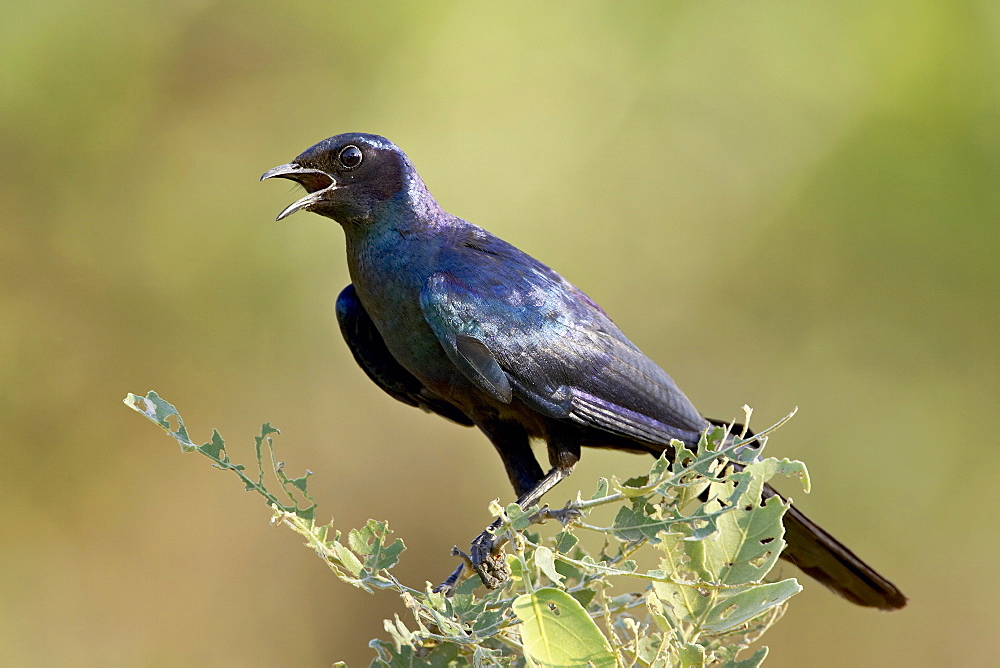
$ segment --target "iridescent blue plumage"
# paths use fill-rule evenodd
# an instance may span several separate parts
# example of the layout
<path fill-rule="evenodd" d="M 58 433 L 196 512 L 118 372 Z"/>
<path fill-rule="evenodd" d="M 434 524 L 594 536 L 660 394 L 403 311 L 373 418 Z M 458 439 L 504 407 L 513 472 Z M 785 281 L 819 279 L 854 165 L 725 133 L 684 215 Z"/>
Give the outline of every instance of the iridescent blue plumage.
<path fill-rule="evenodd" d="M 297 180 L 309 193 L 285 209 L 278 219 L 305 209 L 336 219 L 345 230 L 352 284 L 342 292 L 336 306 L 341 330 L 357 362 L 374 382 L 396 399 L 463 424 L 477 426 L 494 443 L 523 507 L 536 503 L 542 494 L 568 475 L 580 457 L 581 445 L 661 454 L 675 438 L 692 446 L 709 423 L 676 386 L 670 376 L 632 344 L 595 302 L 547 266 L 482 229 L 441 210 L 404 153 L 382 136 L 354 133 L 329 138 L 304 152 L 291 163 L 269 170 L 262 178 L 277 176 Z M 786 557 L 850 601 L 892 610 L 906 604 L 902 593 L 792 506 L 786 516 Z M 484 534 L 473 543 L 473 561 L 486 582 L 494 583 L 488 567 L 492 536 Z M 544 474 L 529 446 L 531 437 L 545 440 L 552 469 Z"/>

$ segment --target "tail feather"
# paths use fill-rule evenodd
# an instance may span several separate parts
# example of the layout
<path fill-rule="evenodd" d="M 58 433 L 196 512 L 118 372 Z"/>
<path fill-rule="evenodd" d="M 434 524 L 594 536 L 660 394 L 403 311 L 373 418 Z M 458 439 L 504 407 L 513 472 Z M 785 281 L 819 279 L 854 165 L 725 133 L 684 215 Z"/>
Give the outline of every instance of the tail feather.
<path fill-rule="evenodd" d="M 792 504 L 786 512 L 784 519 L 786 547 L 781 556 L 837 594 L 856 604 L 888 611 L 900 609 L 906 605 L 908 599 L 894 584 L 881 575 L 821 527 L 813 522 Z M 768 487 L 764 489 L 766 497 L 778 494 Z"/>
<path fill-rule="evenodd" d="M 791 504 L 784 515 L 785 540 L 786 546 L 780 556 L 845 599 L 858 605 L 889 611 L 904 608 L 908 598 L 891 582 L 881 575 L 830 534 Z M 707 418 L 712 424 L 729 428 L 735 433 L 745 432 L 746 436 L 753 436 L 752 432 L 740 424 Z M 772 496 L 782 496 L 768 485 L 764 485 L 762 502 Z M 737 469 L 743 468 L 734 464 Z"/>

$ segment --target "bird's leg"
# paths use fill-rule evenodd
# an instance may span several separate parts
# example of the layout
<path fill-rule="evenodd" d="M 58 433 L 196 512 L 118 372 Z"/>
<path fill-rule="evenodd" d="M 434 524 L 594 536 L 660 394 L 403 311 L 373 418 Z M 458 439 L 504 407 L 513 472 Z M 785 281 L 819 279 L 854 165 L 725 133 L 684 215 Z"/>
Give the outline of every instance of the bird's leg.
<path fill-rule="evenodd" d="M 464 560 L 444 581 L 435 587 L 434 591 L 451 596 L 459 585 L 474 573 L 478 573 L 482 581 L 482 572 L 473 564 L 473 558 L 455 546 L 452 550 L 452 556 L 459 556 Z M 487 555 L 482 563 L 489 562 L 493 553 L 502 549 L 510 536 L 506 533 L 498 537 L 495 532 L 502 524 L 499 519 L 473 541 L 472 551 Z M 541 523 L 548 519 L 554 519 L 565 526 L 580 516 L 581 512 L 570 504 L 563 508 L 554 510 L 544 505 L 531 515 L 530 524 Z M 497 556 L 496 568 L 506 571 L 506 565 L 501 551 Z M 497 586 L 502 583 L 502 579 L 497 581 Z M 492 547 L 487 543 L 492 539 Z M 525 507 L 531 507 L 530 503 Z M 501 576 L 505 579 L 506 575 Z"/>
<path fill-rule="evenodd" d="M 503 522 L 498 518 L 484 531 L 472 541 L 469 557 L 472 566 L 488 588 L 495 589 L 509 578 L 510 572 L 501 549 L 508 539 L 508 534 L 496 535 Z M 518 506 L 524 510 L 536 505 L 544 494 L 572 473 L 573 465 L 566 468 L 554 467 L 540 480 L 536 486 L 525 493 L 517 500 Z"/>
<path fill-rule="evenodd" d="M 525 510 L 537 504 L 543 495 L 571 474 L 580 457 L 580 444 L 572 430 L 563 429 L 561 425 L 556 424 L 551 426 L 547 436 L 549 461 L 553 468 L 535 484 L 528 489 L 518 488 L 519 496 L 517 503 L 521 509 Z M 500 536 L 496 533 L 502 522 L 498 519 L 472 542 L 469 559 L 485 585 L 489 588 L 496 588 L 509 578 L 510 572 L 501 549 L 508 539 L 507 533 Z"/>
<path fill-rule="evenodd" d="M 572 432 L 553 426 L 548 435 L 548 453 L 552 469 L 544 475 L 531 450 L 528 434 L 524 427 L 516 422 L 493 420 L 476 423 L 491 440 L 502 459 L 509 478 L 518 495 L 517 504 L 521 509 L 526 510 L 537 504 L 545 493 L 571 474 L 580 456 L 580 447 Z M 509 539 L 507 532 L 497 535 L 502 526 L 502 520 L 498 519 L 472 541 L 468 556 L 456 548 L 452 552 L 466 560 L 435 590 L 449 595 L 459 583 L 475 571 L 488 588 L 496 589 L 511 576 L 501 549 Z M 564 521 L 566 516 L 559 516 L 558 512 L 547 511 L 546 515 Z"/>
<path fill-rule="evenodd" d="M 497 420 L 482 420 L 476 424 L 490 439 L 502 460 L 509 479 L 519 497 L 524 496 L 536 488 L 545 477 L 532 451 L 529 437 L 524 427 L 516 422 Z M 445 581 L 435 587 L 435 591 L 451 595 L 459 584 L 478 570 L 469 555 L 454 547 L 452 551 L 452 556 L 461 556 L 464 560 Z M 482 553 L 483 549 L 475 547 L 477 543 L 484 544 L 485 540 L 482 533 L 473 543 L 472 552 Z M 500 522 L 494 522 L 484 534 L 500 526 Z M 489 553 L 490 549 L 486 546 L 485 551 Z"/>

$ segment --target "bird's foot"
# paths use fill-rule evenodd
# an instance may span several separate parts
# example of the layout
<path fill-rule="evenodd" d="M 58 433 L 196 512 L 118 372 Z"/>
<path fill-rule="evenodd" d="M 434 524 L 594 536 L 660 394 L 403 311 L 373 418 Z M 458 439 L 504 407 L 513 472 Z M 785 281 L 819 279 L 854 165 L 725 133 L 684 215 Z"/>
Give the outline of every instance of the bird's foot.
<path fill-rule="evenodd" d="M 473 570 L 470 557 L 456 546 L 453 546 L 451 556 L 458 556 L 462 557 L 463 561 L 443 582 L 433 588 L 434 593 L 441 593 L 448 597 L 452 596 L 459 585 L 468 578 Z"/>
<path fill-rule="evenodd" d="M 469 555 L 454 546 L 452 550 L 452 556 L 460 556 L 464 561 L 452 573 L 448 578 L 434 588 L 435 592 L 451 596 L 460 584 L 474 572 L 478 575 L 485 586 L 490 589 L 496 589 L 505 583 L 511 576 L 511 571 L 506 562 L 503 547 L 508 539 L 506 534 L 496 535 L 501 526 L 499 519 L 472 541 Z M 548 519 L 555 519 L 565 526 L 579 518 L 582 512 L 569 504 L 563 508 L 554 510 L 546 506 L 537 509 L 531 519 L 531 524 L 541 523 Z"/>
<path fill-rule="evenodd" d="M 498 540 L 496 535 L 492 532 L 496 527 L 491 527 L 472 540 L 470 555 L 462 551 L 456 546 L 452 550 L 452 556 L 460 556 L 464 561 L 445 580 L 434 588 L 434 592 L 442 593 L 446 596 L 452 596 L 459 585 L 474 573 L 478 574 L 484 585 L 490 589 L 496 589 L 510 578 L 511 572 L 505 561 L 505 554 L 502 548 L 506 540 Z"/>
<path fill-rule="evenodd" d="M 464 564 L 462 564 L 447 578 L 442 582 L 433 588 L 433 593 L 440 593 L 449 598 L 454 595 L 463 571 L 464 571 Z"/>
<path fill-rule="evenodd" d="M 491 527 L 472 540 L 469 559 L 473 568 L 479 575 L 484 585 L 491 590 L 499 587 L 511 577 L 511 571 L 506 562 L 503 547 L 506 540 L 498 540 Z"/>

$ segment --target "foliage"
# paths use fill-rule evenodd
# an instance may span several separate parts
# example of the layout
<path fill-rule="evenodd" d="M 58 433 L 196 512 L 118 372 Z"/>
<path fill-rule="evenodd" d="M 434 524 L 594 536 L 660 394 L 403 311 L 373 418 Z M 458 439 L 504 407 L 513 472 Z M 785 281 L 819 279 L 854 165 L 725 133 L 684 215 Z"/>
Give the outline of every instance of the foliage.
<path fill-rule="evenodd" d="M 778 496 L 761 503 L 763 484 L 776 474 L 799 477 L 808 491 L 808 477 L 803 463 L 759 457 L 770 429 L 750 439 L 716 427 L 704 435 L 694 452 L 675 440 L 674 451 L 655 461 L 647 476 L 624 481 L 602 479 L 589 499 L 578 497 L 559 512 L 494 503 L 492 509 L 512 539 L 507 561 L 513 578 L 498 590 L 484 590 L 475 576 L 462 581 L 450 597 L 434 591 L 430 583 L 418 590 L 400 583 L 391 573 L 405 547 L 401 539 L 393 539 L 386 522 L 373 520 L 345 534 L 315 520 L 316 503 L 306 489 L 310 473 L 290 479 L 275 458 L 273 436 L 279 431 L 266 422 L 255 440 L 256 476 L 231 461 L 224 441 L 216 430 L 207 444 L 195 445 L 175 408 L 152 391 L 145 397 L 128 394 L 124 403 L 161 426 L 180 443 L 183 452 L 198 451 L 218 468 L 235 472 L 247 490 L 261 494 L 273 512 L 272 522 L 296 530 L 339 579 L 371 593 L 380 588 L 397 591 L 411 616 L 405 622 L 398 616 L 384 623 L 389 639 L 370 642 L 377 653 L 372 666 L 449 666 L 473 663 L 478 666 L 701 666 L 716 663 L 741 667 L 760 666 L 768 652 L 765 646 L 743 660 L 736 658 L 782 615 L 787 599 L 802 589 L 793 578 L 769 583 L 767 577 L 784 546 L 781 520 L 787 505 Z M 527 529 L 551 516 L 565 522 L 558 533 L 545 539 Z M 588 523 L 592 511 L 602 507 L 618 508 L 609 527 Z M 582 534 L 597 534 L 604 542 L 598 550 L 585 550 Z M 265 480 L 265 451 L 280 491 L 269 489 Z M 657 568 L 639 569 L 637 557 L 655 555 Z"/>

